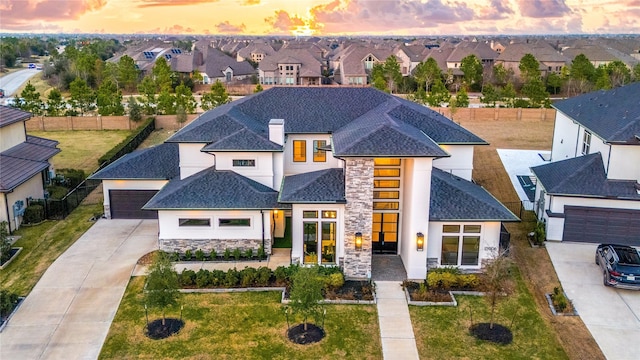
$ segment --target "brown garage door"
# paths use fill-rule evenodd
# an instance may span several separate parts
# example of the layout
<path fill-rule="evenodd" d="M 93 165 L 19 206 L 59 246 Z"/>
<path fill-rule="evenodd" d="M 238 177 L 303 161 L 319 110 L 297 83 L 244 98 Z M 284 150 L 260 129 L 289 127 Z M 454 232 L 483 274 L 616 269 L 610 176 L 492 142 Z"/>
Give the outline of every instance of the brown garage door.
<path fill-rule="evenodd" d="M 563 240 L 567 241 L 597 243 L 614 243 L 635 246 L 640 246 L 640 210 L 633 210 L 602 208 L 565 206 L 565 219 Z"/>
<path fill-rule="evenodd" d="M 157 211 L 145 210 L 140 209 L 157 193 L 157 190 L 109 190 L 111 217 L 114 219 L 157 219 L 158 217 Z"/>

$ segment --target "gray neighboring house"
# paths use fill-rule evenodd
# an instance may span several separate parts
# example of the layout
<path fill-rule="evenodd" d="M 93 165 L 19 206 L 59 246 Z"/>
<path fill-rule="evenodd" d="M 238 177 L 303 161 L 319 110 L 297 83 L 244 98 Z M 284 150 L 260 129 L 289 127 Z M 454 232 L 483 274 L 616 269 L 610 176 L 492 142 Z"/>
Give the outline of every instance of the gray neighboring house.
<path fill-rule="evenodd" d="M 170 64 L 172 70 L 178 72 L 186 74 L 191 74 L 197 69 L 203 77 L 203 84 L 210 84 L 219 81 L 225 83 L 232 83 L 250 79 L 250 78 L 258 73 L 248 61 L 239 61 L 217 49 L 207 45 L 203 47 L 195 47 L 192 53 L 182 55 L 171 59 Z"/>
<path fill-rule="evenodd" d="M 57 148 L 58 142 L 53 140 L 27 135 L 26 131 L 25 122 L 31 118 L 31 113 L 5 106 L 0 106 L 0 194 L 0 221 L 7 221 L 9 233 L 15 230 L 20 226 L 29 198 L 40 199 L 45 198 L 45 187 L 54 176 L 54 170 L 49 160 L 61 150 Z"/>
<path fill-rule="evenodd" d="M 323 66 L 321 54 L 317 53 L 313 53 L 308 49 L 297 49 L 284 48 L 271 55 L 267 55 L 260 63 L 258 68 L 259 72 L 260 83 L 267 85 L 322 85 L 322 74 Z"/>
<path fill-rule="evenodd" d="M 611 90 L 593 92 L 558 102 L 553 105 L 557 110 L 554 132 L 551 163 L 531 168 L 537 180 L 535 209 L 540 221 L 545 223 L 548 240 L 601 243 L 606 242 L 640 246 L 640 82 Z"/>

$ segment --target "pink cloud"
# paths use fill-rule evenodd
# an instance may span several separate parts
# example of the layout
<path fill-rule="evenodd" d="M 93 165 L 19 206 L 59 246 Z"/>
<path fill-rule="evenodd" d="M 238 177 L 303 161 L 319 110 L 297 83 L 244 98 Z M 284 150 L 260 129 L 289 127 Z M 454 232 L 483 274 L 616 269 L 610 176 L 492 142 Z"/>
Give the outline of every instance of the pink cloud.
<path fill-rule="evenodd" d="M 271 25 L 276 31 L 280 31 L 289 32 L 296 29 L 301 26 L 305 26 L 305 23 L 300 17 L 296 16 L 290 16 L 285 10 L 276 11 L 274 16 L 266 18 L 265 22 Z"/>
<path fill-rule="evenodd" d="M 243 0 L 241 4 L 247 6 L 255 5 L 259 5 L 261 1 L 259 0 Z"/>
<path fill-rule="evenodd" d="M 137 6 L 141 8 L 151 7 L 174 6 L 182 6 L 195 5 L 203 3 L 212 3 L 220 1 L 218 0 L 138 0 L 139 4 Z"/>
<path fill-rule="evenodd" d="M 42 21 L 53 22 L 63 20 L 73 20 L 77 19 L 86 13 L 98 10 L 106 6 L 107 0 L 47 0 L 43 1 L 23 0 L 3 0 L 0 4 L 0 10 L 2 10 L 2 20 L 0 24 L 0 28 L 10 30 L 18 30 L 27 26 L 34 28 L 33 21 Z"/>
<path fill-rule="evenodd" d="M 539 18 L 554 18 L 566 16 L 571 13 L 571 9 L 566 5 L 565 0 L 518 0 L 520 10 L 522 15 L 526 17 Z"/>
<path fill-rule="evenodd" d="M 229 23 L 229 21 L 225 21 L 221 23 L 220 23 L 215 26 L 217 31 L 217 32 L 221 33 L 230 34 L 237 34 L 242 33 L 246 30 L 246 26 L 245 24 L 235 25 Z"/>

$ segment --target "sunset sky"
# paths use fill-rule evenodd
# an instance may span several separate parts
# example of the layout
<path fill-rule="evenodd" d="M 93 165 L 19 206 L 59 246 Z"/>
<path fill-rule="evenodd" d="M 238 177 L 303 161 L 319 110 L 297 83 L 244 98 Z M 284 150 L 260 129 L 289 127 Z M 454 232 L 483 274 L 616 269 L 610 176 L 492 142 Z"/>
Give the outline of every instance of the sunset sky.
<path fill-rule="evenodd" d="M 437 35 L 468 34 L 521 34 L 640 33 L 640 0 L 242 0 L 0 0 L 0 32 L 67 33 L 159 33 L 172 34 L 321 35 Z"/>

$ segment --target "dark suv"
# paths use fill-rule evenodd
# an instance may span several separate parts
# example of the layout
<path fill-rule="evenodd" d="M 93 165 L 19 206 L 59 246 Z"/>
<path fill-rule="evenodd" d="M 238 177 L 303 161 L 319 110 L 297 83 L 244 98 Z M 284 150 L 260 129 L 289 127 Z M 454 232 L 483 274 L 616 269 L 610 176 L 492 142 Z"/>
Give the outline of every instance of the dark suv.
<path fill-rule="evenodd" d="M 595 261 L 600 267 L 603 273 L 603 281 L 605 286 L 609 286 L 627 289 L 640 290 L 640 253 L 634 248 L 629 246 L 612 244 L 600 244 L 596 250 Z"/>

